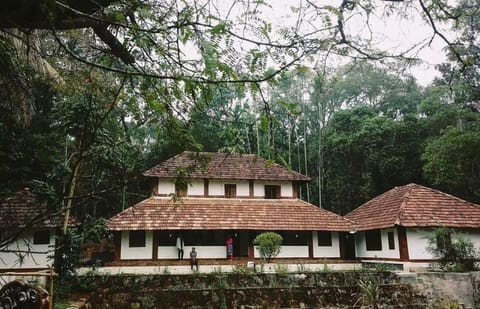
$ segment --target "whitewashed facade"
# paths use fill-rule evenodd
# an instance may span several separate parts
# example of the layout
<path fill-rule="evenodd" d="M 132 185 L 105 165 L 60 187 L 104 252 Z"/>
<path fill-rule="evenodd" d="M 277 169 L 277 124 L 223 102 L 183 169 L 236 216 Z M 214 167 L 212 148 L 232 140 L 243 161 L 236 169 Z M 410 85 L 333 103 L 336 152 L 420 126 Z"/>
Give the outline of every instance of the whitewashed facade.
<path fill-rule="evenodd" d="M 216 197 L 221 197 L 225 196 L 225 185 L 232 184 L 236 186 L 236 194 L 238 198 L 244 197 L 246 198 L 250 197 L 250 185 L 249 181 L 233 179 L 231 180 L 225 180 L 209 180 L 207 185 L 209 196 Z M 263 198 L 265 195 L 265 185 L 276 185 L 281 187 L 281 198 L 294 198 L 293 186 L 291 182 L 283 181 L 253 181 L 253 198 Z M 175 192 L 175 185 L 173 179 L 159 179 L 157 189 L 157 194 L 161 196 L 172 196 Z M 191 180 L 188 185 L 186 197 L 204 196 L 205 188 L 205 182 L 202 180 Z"/>
<path fill-rule="evenodd" d="M 121 251 L 121 260 L 151 260 L 153 256 L 153 240 L 152 231 L 146 231 L 146 237 L 145 246 L 141 247 L 129 247 L 129 235 L 128 231 L 122 231 Z M 338 232 L 332 232 L 332 238 L 331 245 L 319 245 L 317 236 L 318 232 L 313 232 L 313 258 L 340 258 L 340 241 Z M 225 258 L 227 253 L 225 246 L 198 246 L 186 245 L 184 249 L 185 258 L 194 246 L 195 247 L 199 258 L 210 259 L 221 259 Z M 308 245 L 283 245 L 277 258 L 309 258 L 309 249 Z M 178 254 L 176 246 L 157 246 L 157 255 L 158 259 L 176 259 Z M 261 258 L 258 247 L 254 246 L 254 258 Z"/>
<path fill-rule="evenodd" d="M 397 230 L 394 227 L 389 229 L 384 229 L 380 230 L 381 236 L 381 250 L 368 250 L 366 243 L 366 231 L 357 232 L 355 235 L 355 240 L 356 256 L 360 258 L 391 259 L 400 259 L 399 243 Z M 394 237 L 394 246 L 389 246 L 388 233 L 393 233 Z"/>
<path fill-rule="evenodd" d="M 13 241 L 6 246 L 0 254 L 0 269 L 14 269 L 18 270 L 23 269 L 46 269 L 53 265 L 53 261 L 52 258 L 54 253 L 55 239 L 55 233 L 54 229 L 29 229 L 21 234 Z"/>
<path fill-rule="evenodd" d="M 334 214 L 298 199 L 299 186 L 309 181 L 308 177 L 253 155 L 244 155 L 220 153 L 195 153 L 185 152 L 167 160 L 145 172 L 145 176 L 153 177 L 154 181 L 151 198 L 140 203 L 111 218 L 109 225 L 112 230 L 116 232 L 117 259 L 124 260 L 154 261 L 164 259 L 178 259 L 176 240 L 179 236 L 184 240 L 183 257 L 187 259 L 192 247 L 196 248 L 199 259 L 223 259 L 227 257 L 226 239 L 231 236 L 233 240 L 235 257 L 261 258 L 257 249 L 253 244 L 254 238 L 263 231 L 272 231 L 281 234 L 284 240 L 281 251 L 276 258 L 305 258 L 338 259 L 343 258 L 344 247 L 342 243 L 351 228 L 350 222 Z M 187 181 L 177 181 L 177 170 L 196 162 L 192 159 L 200 156 L 208 159 L 202 168 L 194 169 Z M 151 216 L 157 216 L 159 221 L 153 220 Z M 141 241 L 137 239 L 142 232 Z M 185 212 L 182 207 L 189 210 Z"/>

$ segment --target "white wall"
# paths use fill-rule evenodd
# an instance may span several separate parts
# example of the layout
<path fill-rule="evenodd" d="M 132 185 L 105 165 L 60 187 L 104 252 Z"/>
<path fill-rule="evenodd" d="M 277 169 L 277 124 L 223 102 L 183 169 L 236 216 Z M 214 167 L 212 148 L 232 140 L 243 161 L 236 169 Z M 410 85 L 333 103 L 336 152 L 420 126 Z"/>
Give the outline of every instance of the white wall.
<path fill-rule="evenodd" d="M 203 179 L 197 180 L 192 180 L 191 181 L 188 185 L 187 194 L 187 196 L 204 196 L 204 183 Z"/>
<path fill-rule="evenodd" d="M 473 243 L 476 249 L 480 249 L 480 231 L 463 231 L 464 233 L 468 235 L 470 239 Z"/>
<path fill-rule="evenodd" d="M 407 237 L 409 256 L 410 259 L 435 259 L 426 249 L 428 245 L 427 235 L 433 232 L 434 228 L 407 228 Z M 459 229 L 458 231 L 463 234 L 472 241 L 476 249 L 480 249 L 480 231 L 463 230 Z"/>
<path fill-rule="evenodd" d="M 210 258 L 221 259 L 226 258 L 226 246 L 184 246 L 184 259 L 187 260 L 190 258 L 190 252 L 192 247 L 195 247 L 197 252 L 197 258 L 201 259 L 204 258 Z M 158 246 L 158 259 L 178 259 L 178 252 L 176 246 Z"/>
<path fill-rule="evenodd" d="M 248 197 L 249 195 L 249 183 L 248 181 L 236 180 L 210 180 L 209 183 L 209 195 L 216 196 L 223 196 L 225 195 L 224 186 L 226 184 L 236 184 L 236 189 L 237 197 Z"/>
<path fill-rule="evenodd" d="M 55 235 L 54 229 L 50 229 L 50 239 L 49 244 L 41 245 L 33 245 L 33 229 L 25 232 L 17 238 L 17 240 L 8 245 L 5 249 L 8 250 L 12 250 L 34 252 L 43 252 L 41 253 L 3 253 L 5 252 L 0 253 L 0 269 L 4 269 L 39 268 L 48 268 L 53 264 L 53 260 L 49 260 L 48 256 L 54 255 Z"/>
<path fill-rule="evenodd" d="M 225 196 L 224 185 L 227 184 L 236 184 L 237 196 L 242 197 L 249 197 L 249 182 L 240 180 L 209 180 L 209 195 L 221 197 Z M 191 181 L 188 185 L 187 196 L 204 196 L 204 179 L 196 179 Z M 158 195 L 167 195 L 175 193 L 175 187 L 173 179 L 163 179 L 159 178 L 158 187 Z"/>
<path fill-rule="evenodd" d="M 357 232 L 355 235 L 356 253 L 356 257 L 361 258 L 400 258 L 398 238 L 398 234 L 396 228 L 392 228 L 390 229 L 385 229 L 381 230 L 382 250 L 373 250 L 367 251 L 366 249 L 365 232 Z M 388 246 L 388 232 L 394 232 L 395 249 L 390 250 Z"/>
<path fill-rule="evenodd" d="M 257 197 L 264 197 L 265 195 L 264 185 L 280 185 L 281 187 L 281 197 L 293 197 L 293 189 L 292 182 L 290 181 L 276 181 L 278 182 L 272 181 L 255 181 L 254 184 L 254 196 Z"/>
<path fill-rule="evenodd" d="M 167 195 L 175 193 L 175 185 L 173 181 L 173 179 L 164 179 L 158 178 L 158 194 L 161 195 Z"/>
<path fill-rule="evenodd" d="M 318 236 L 317 232 L 313 232 L 313 256 L 316 258 L 339 258 L 340 256 L 340 248 L 339 233 L 337 232 L 333 232 L 331 233 L 332 237 L 332 246 L 318 246 Z"/>
<path fill-rule="evenodd" d="M 175 185 L 173 179 L 168 179 L 158 178 L 158 194 L 161 195 L 167 195 L 174 194 L 175 192 Z M 187 190 L 187 196 L 190 195 L 198 195 L 203 196 L 204 194 L 204 184 L 203 179 L 199 180 L 196 179 L 191 181 L 188 185 Z"/>
<path fill-rule="evenodd" d="M 152 231 L 146 231 L 146 236 L 145 247 L 137 247 L 129 248 L 129 231 L 121 231 L 121 255 L 120 259 L 126 260 L 133 259 L 152 259 L 153 234 Z"/>
<path fill-rule="evenodd" d="M 224 187 L 225 184 L 236 184 L 237 197 L 248 197 L 250 194 L 249 181 L 243 180 L 209 180 L 209 195 L 221 197 L 225 196 Z M 281 186 L 281 197 L 293 197 L 293 186 L 291 181 L 254 181 L 254 197 L 265 197 L 264 185 L 277 185 Z M 173 179 L 163 179 L 159 178 L 158 185 L 158 195 L 167 195 L 175 193 L 175 187 Z M 204 183 L 203 179 L 199 180 L 195 179 L 188 185 L 187 196 L 204 196 Z"/>
<path fill-rule="evenodd" d="M 384 229 L 381 231 L 382 241 L 382 251 L 367 251 L 365 241 L 365 232 L 359 232 L 355 234 L 356 246 L 356 255 L 360 258 L 390 258 L 399 259 L 400 255 L 397 230 L 396 228 Z M 409 258 L 412 260 L 425 260 L 436 259 L 427 250 L 428 244 L 427 235 L 433 231 L 433 228 L 407 228 L 406 230 Z M 477 249 L 480 249 L 480 231 L 459 230 L 460 232 L 465 234 L 474 244 Z M 388 250 L 388 239 L 387 232 L 392 231 L 394 232 L 395 246 L 395 250 Z"/>
<path fill-rule="evenodd" d="M 308 258 L 308 246 L 288 246 L 282 245 L 280 253 L 274 258 Z M 254 246 L 254 257 L 257 258 L 262 258 L 262 257 L 259 251 L 258 246 Z"/>
<path fill-rule="evenodd" d="M 433 256 L 429 253 L 428 253 L 426 249 L 428 245 L 428 242 L 426 236 L 434 229 L 417 229 L 407 228 L 406 230 L 408 247 L 409 257 L 411 259 L 433 259 Z"/>

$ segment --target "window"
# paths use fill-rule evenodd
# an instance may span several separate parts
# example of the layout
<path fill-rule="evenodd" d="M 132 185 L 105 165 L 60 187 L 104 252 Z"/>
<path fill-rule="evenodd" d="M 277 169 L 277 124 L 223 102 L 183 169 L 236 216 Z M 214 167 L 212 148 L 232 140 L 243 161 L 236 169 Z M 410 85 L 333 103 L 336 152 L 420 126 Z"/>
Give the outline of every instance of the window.
<path fill-rule="evenodd" d="M 33 244 L 38 245 L 46 245 L 50 244 L 50 231 L 48 230 L 41 230 L 39 231 L 35 231 L 33 237 Z"/>
<path fill-rule="evenodd" d="M 205 230 L 193 230 L 191 231 L 186 231 L 182 232 L 182 236 L 184 237 L 184 241 L 185 245 L 190 246 L 225 246 L 225 234 L 223 231 Z"/>
<path fill-rule="evenodd" d="M 318 238 L 318 246 L 326 246 L 331 247 L 332 245 L 332 236 L 330 231 L 319 231 L 317 232 Z"/>
<path fill-rule="evenodd" d="M 225 192 L 225 198 L 235 198 L 236 196 L 236 184 L 225 184 L 224 188 Z"/>
<path fill-rule="evenodd" d="M 282 245 L 307 245 L 307 236 L 306 232 L 302 231 L 293 232 L 287 231 L 278 233 L 282 236 L 283 240 Z"/>
<path fill-rule="evenodd" d="M 272 185 L 265 185 L 265 198 L 268 199 L 279 199 L 281 195 L 281 191 L 280 186 Z"/>
<path fill-rule="evenodd" d="M 145 247 L 146 243 L 146 235 L 145 231 L 129 231 L 129 247 Z"/>
<path fill-rule="evenodd" d="M 176 240 L 177 234 L 171 231 L 156 231 L 158 239 L 158 245 L 161 246 L 176 246 Z"/>
<path fill-rule="evenodd" d="M 394 232 L 388 232 L 388 244 L 389 250 L 393 250 L 395 249 L 395 245 Z"/>
<path fill-rule="evenodd" d="M 175 187 L 175 194 L 178 196 L 182 197 L 186 197 L 187 195 L 187 184 L 177 184 L 176 182 Z"/>
<path fill-rule="evenodd" d="M 365 232 L 366 246 L 366 250 L 369 251 L 373 251 L 382 250 L 381 234 L 381 230 L 371 230 Z"/>

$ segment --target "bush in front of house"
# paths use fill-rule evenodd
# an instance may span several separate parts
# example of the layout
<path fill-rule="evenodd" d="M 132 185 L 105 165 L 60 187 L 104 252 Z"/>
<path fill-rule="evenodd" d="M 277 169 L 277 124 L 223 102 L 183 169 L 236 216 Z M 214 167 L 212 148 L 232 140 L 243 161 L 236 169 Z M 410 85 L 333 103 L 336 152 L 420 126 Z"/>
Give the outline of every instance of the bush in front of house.
<path fill-rule="evenodd" d="M 472 271 L 476 269 L 475 263 L 480 257 L 478 250 L 474 246 L 473 242 L 465 235 L 457 232 L 451 228 L 441 227 L 434 230 L 431 234 L 427 236 L 428 242 L 427 251 L 437 258 L 438 258 L 441 269 L 445 271 L 455 271 L 459 272 Z"/>
<path fill-rule="evenodd" d="M 268 263 L 272 257 L 276 257 L 280 252 L 283 240 L 283 238 L 280 234 L 273 232 L 265 232 L 256 236 L 255 240 L 253 242 L 257 247 L 262 257 L 266 259 Z"/>

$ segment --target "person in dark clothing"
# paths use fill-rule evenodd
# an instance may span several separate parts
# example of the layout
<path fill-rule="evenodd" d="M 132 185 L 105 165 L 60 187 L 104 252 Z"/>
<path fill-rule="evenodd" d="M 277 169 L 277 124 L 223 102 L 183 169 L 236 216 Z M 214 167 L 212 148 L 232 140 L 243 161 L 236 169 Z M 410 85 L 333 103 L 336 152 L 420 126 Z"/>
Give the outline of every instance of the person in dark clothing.
<path fill-rule="evenodd" d="M 192 247 L 192 249 L 190 253 L 190 260 L 191 270 L 193 270 L 193 266 L 197 267 L 196 268 L 196 271 L 198 271 L 198 265 L 197 252 L 195 248 L 196 247 Z"/>

